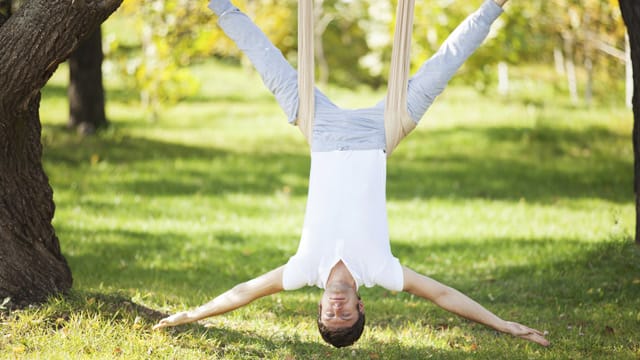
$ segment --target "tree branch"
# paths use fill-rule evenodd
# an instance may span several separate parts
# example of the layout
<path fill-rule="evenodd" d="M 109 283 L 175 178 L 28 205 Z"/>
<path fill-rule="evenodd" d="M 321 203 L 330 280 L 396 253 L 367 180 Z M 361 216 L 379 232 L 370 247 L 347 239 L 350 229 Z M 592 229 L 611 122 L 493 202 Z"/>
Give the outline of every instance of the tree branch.
<path fill-rule="evenodd" d="M 0 56 L 0 110 L 7 110 L 5 105 L 19 100 L 25 107 L 28 102 L 46 83 L 60 63 L 66 60 L 71 52 L 89 35 L 120 6 L 122 0 L 81 1 L 57 0 L 33 0 L 25 3 L 0 29 L 0 43 L 3 47 Z"/>

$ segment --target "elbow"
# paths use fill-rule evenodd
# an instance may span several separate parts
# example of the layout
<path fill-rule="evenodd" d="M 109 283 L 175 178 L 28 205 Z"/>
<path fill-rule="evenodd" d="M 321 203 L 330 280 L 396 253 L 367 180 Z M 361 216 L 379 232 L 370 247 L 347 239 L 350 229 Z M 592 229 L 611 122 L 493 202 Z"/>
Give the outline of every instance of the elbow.
<path fill-rule="evenodd" d="M 435 86 L 433 83 L 429 86 L 417 83 L 411 86 L 407 95 L 407 109 L 412 119 L 417 123 L 421 120 L 424 115 L 434 102 L 437 96 L 444 91 L 445 86 Z"/>

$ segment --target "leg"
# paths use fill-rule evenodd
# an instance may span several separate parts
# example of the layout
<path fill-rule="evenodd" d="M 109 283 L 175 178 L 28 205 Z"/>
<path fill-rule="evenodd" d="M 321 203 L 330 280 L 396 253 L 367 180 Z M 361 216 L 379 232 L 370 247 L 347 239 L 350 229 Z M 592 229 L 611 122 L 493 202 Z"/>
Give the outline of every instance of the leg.
<path fill-rule="evenodd" d="M 409 81 L 407 100 L 408 111 L 413 120 L 417 123 L 422 117 L 438 95 L 443 91 L 449 81 L 464 62 L 482 43 L 488 34 L 491 25 L 504 10 L 493 0 L 487 0 L 480 8 L 468 17 L 455 29 L 435 54 L 423 64 L 419 70 Z"/>
<path fill-rule="evenodd" d="M 238 47 L 249 59 L 262 78 L 265 85 L 275 96 L 277 101 L 287 116 L 289 123 L 294 124 L 297 117 L 298 105 L 298 96 L 297 73 L 286 60 L 279 49 L 274 46 L 260 29 L 250 19 L 227 0 L 211 0 L 209 6 L 219 17 L 218 23 L 225 33 L 235 42 Z"/>

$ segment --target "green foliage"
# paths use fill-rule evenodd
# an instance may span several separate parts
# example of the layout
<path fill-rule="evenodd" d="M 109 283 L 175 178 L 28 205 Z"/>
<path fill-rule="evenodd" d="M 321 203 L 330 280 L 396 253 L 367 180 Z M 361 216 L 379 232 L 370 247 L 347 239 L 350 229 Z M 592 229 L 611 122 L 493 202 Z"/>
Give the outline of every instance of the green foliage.
<path fill-rule="evenodd" d="M 552 72 L 544 68 L 523 68 L 514 73 L 514 92 L 510 99 L 482 97 L 466 86 L 449 87 L 413 134 L 401 144 L 388 163 L 388 208 L 394 253 L 406 264 L 467 293 L 499 315 L 548 331 L 553 347 L 544 349 L 457 318 L 418 298 L 377 289 L 362 289 L 370 323 L 360 342 L 352 348 L 335 350 L 323 344 L 312 323 L 320 291 L 309 289 L 270 296 L 247 307 L 199 324 L 154 332 L 149 328 L 161 315 L 196 306 L 234 285 L 282 264 L 295 252 L 304 215 L 309 161 L 304 141 L 296 128 L 290 126 L 255 74 L 215 62 L 191 68 L 194 75 L 211 85 L 217 81 L 226 86 L 204 86 L 199 93 L 166 110 L 152 128 L 144 119 L 144 113 L 122 84 L 109 79 L 111 128 L 97 137 L 83 138 L 66 131 L 65 72 L 58 72 L 42 94 L 44 165 L 53 187 L 56 205 L 55 228 L 75 278 L 73 294 L 32 309 L 0 313 L 0 358 L 115 358 L 138 359 L 160 358 L 375 359 L 569 359 L 636 359 L 640 354 L 637 332 L 640 315 L 640 252 L 632 243 L 633 219 L 631 114 L 617 102 L 578 108 L 561 99 L 550 83 L 533 81 Z M 368 91 L 355 93 L 332 87 L 327 91 L 350 106 L 369 104 L 382 95 Z"/>
<path fill-rule="evenodd" d="M 129 1 L 124 3 L 115 17 L 123 17 L 115 22 L 115 26 L 125 25 L 125 29 L 108 27 L 106 36 L 107 40 L 106 53 L 111 69 L 120 73 L 129 83 L 131 87 L 139 91 L 143 105 L 152 119 L 156 119 L 160 113 L 162 104 L 172 104 L 186 96 L 195 94 L 199 84 L 186 68 L 191 58 L 205 51 L 200 45 L 203 40 L 197 29 L 203 26 L 194 24 L 205 24 L 208 18 L 202 10 L 202 4 L 181 0 L 166 1 L 157 0 L 155 1 Z"/>
<path fill-rule="evenodd" d="M 369 12 L 370 8 L 369 2 L 360 0 L 346 2 L 338 0 L 324 0 L 322 10 L 316 14 L 316 32 L 321 27 L 323 22 L 327 25 L 322 33 L 321 40 L 324 49 L 324 58 L 327 62 L 329 82 L 342 85 L 343 87 L 354 88 L 363 85 L 378 86 L 381 79 L 379 76 L 372 76 L 369 70 L 361 64 L 361 60 L 370 53 L 371 49 L 367 41 L 369 34 L 368 25 L 375 21 Z M 316 57 L 320 56 L 317 51 Z"/>
<path fill-rule="evenodd" d="M 108 22 L 105 30 L 110 74 L 116 73 L 126 78 L 130 87 L 138 92 L 149 115 L 155 119 L 162 110 L 162 104 L 170 104 L 195 93 L 201 82 L 186 70 L 190 63 L 210 56 L 246 63 L 236 47 L 215 24 L 216 18 L 206 7 L 206 3 L 183 0 L 131 0 L 124 3 L 121 10 Z M 597 50 L 595 41 L 608 43 L 620 49 L 624 48 L 624 28 L 616 2 L 612 0 L 593 0 L 578 2 L 571 0 L 556 0 L 537 2 L 509 1 L 506 14 L 498 20 L 489 39 L 466 63 L 458 79 L 485 92 L 496 81 L 494 66 L 499 60 L 511 63 L 551 63 L 554 49 L 560 49 L 580 67 L 589 58 L 597 72 L 610 74 L 614 79 L 622 76 L 624 69 L 619 60 Z M 385 86 L 390 61 L 396 1 L 344 0 L 324 0 L 317 21 L 321 29 L 325 60 L 328 68 L 328 80 L 343 87 L 356 88 L 362 85 L 377 87 Z M 482 0 L 463 2 L 440 1 L 416 2 L 412 64 L 414 69 L 435 52 L 447 36 L 464 18 L 481 4 Z M 297 2 L 290 0 L 236 0 L 235 4 L 249 15 L 295 66 L 297 50 Z"/>
<path fill-rule="evenodd" d="M 4 19 L 5 18 L 9 17 L 11 10 L 10 4 L 8 1 L 4 0 L 0 0 L 0 17 L 1 15 Z"/>

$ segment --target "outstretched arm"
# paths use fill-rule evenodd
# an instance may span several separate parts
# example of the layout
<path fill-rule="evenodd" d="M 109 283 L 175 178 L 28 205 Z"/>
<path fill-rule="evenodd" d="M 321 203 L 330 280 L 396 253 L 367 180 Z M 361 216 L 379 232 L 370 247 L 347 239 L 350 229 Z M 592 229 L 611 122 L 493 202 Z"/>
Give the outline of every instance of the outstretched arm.
<path fill-rule="evenodd" d="M 476 322 L 486 325 L 495 329 L 527 340 L 532 341 L 544 346 L 548 346 L 549 342 L 545 338 L 543 333 L 537 330 L 530 328 L 518 323 L 503 320 L 467 296 L 452 288 L 444 285 L 426 276 L 421 275 L 406 267 L 403 267 L 404 283 L 404 288 L 403 290 L 428 300 L 448 311 Z"/>
<path fill-rule="evenodd" d="M 273 270 L 249 281 L 239 284 L 205 304 L 195 309 L 178 313 L 163 319 L 152 328 L 154 329 L 179 325 L 192 322 L 231 311 L 243 306 L 257 299 L 283 290 L 282 281 L 282 277 L 284 266 L 281 266 Z"/>

